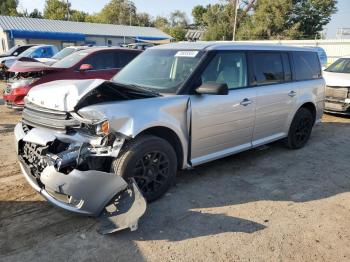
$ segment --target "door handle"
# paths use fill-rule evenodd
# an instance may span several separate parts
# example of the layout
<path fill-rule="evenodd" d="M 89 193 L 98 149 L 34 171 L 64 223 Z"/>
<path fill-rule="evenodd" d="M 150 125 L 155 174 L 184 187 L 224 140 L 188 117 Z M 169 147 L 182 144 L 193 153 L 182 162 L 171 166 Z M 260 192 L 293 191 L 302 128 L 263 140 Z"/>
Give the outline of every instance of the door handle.
<path fill-rule="evenodd" d="M 250 105 L 248 104 L 252 104 L 252 101 L 247 98 L 243 99 L 240 103 L 240 105 L 245 106 Z"/>
<path fill-rule="evenodd" d="M 288 94 L 288 96 L 293 97 L 297 95 L 297 92 L 292 90 L 292 92 L 291 90 Z"/>

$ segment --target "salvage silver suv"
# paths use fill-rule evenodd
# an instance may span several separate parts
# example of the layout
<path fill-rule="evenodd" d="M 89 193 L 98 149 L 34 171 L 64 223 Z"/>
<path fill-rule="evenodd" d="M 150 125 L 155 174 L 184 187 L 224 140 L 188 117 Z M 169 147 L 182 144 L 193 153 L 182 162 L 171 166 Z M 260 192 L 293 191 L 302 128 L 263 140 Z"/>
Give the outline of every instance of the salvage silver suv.
<path fill-rule="evenodd" d="M 87 215 L 102 216 L 105 222 L 102 232 L 106 233 L 125 228 L 135 229 L 139 218 L 146 209 L 145 199 L 151 202 L 163 195 L 173 183 L 178 169 L 185 169 L 284 138 L 287 147 L 294 149 L 303 147 L 309 139 L 314 124 L 320 121 L 324 107 L 324 90 L 325 86 L 317 53 L 310 49 L 272 45 L 251 45 L 231 43 L 179 43 L 150 48 L 135 59 L 110 81 L 97 80 L 57 81 L 33 88 L 26 99 L 22 121 L 14 128 L 18 153 L 22 170 L 29 183 L 50 202 L 64 209 Z"/>

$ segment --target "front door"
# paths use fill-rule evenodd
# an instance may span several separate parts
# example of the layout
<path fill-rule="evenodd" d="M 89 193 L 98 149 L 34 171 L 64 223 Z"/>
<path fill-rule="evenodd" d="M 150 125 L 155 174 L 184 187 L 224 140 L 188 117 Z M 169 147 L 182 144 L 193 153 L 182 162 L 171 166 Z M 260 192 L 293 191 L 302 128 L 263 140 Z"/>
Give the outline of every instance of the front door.
<path fill-rule="evenodd" d="M 193 166 L 231 154 L 248 149 L 252 146 L 251 144 L 254 125 L 256 100 L 256 89 L 248 87 L 246 54 L 242 52 L 225 52 L 223 51 L 216 54 L 208 65 L 201 76 L 202 83 L 209 82 L 226 83 L 229 88 L 229 95 L 195 95 L 191 96 L 191 108 L 192 114 L 191 123 L 191 162 Z"/>

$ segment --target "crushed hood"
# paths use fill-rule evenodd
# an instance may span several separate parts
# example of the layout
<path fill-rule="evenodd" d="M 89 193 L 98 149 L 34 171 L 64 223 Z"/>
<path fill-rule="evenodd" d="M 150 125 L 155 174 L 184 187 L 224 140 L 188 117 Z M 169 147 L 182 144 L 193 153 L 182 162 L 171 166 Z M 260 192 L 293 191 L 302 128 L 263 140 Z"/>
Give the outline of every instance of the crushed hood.
<path fill-rule="evenodd" d="M 344 73 L 336 73 L 324 71 L 323 74 L 324 80 L 325 78 L 326 84 L 327 86 L 342 87 L 350 87 L 350 74 Z"/>
<path fill-rule="evenodd" d="M 82 97 L 83 97 L 92 90 L 96 88 L 102 84 L 106 80 L 98 79 L 94 79 L 90 80 L 65 80 L 55 81 L 36 86 L 30 90 L 27 96 L 26 101 L 30 101 L 32 103 L 45 108 L 62 111 L 74 111 L 75 107 Z"/>
<path fill-rule="evenodd" d="M 112 82 L 100 79 L 93 79 L 91 80 L 65 80 L 55 81 L 36 86 L 32 88 L 27 96 L 26 101 L 48 109 L 70 112 L 78 110 L 83 107 L 96 104 L 113 101 L 131 100 L 155 97 L 160 95 L 149 91 L 135 87 L 122 85 Z"/>
<path fill-rule="evenodd" d="M 18 61 L 12 65 L 8 70 L 9 72 L 24 73 L 34 72 L 49 71 L 59 71 L 63 69 L 59 68 L 52 67 L 46 64 L 44 64 L 40 62 L 26 62 Z"/>

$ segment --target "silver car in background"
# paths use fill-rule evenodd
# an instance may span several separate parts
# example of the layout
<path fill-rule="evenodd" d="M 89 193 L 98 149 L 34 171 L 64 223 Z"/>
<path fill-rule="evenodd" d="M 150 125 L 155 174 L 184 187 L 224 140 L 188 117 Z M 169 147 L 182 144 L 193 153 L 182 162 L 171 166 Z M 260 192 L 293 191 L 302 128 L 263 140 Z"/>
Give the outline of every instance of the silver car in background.
<path fill-rule="evenodd" d="M 276 45 L 247 45 L 232 43 L 182 43 L 159 46 L 147 50 L 128 65 L 110 81 L 98 80 L 56 81 L 32 88 L 27 97 L 22 121 L 15 128 L 17 150 L 23 173 L 31 185 L 53 204 L 76 213 L 103 217 L 103 234 L 126 228 L 136 229 L 138 219 L 146 209 L 145 199 L 151 202 L 162 196 L 174 182 L 177 170 L 191 168 L 204 163 L 278 140 L 283 139 L 289 148 L 296 149 L 303 147 L 308 141 L 314 124 L 320 122 L 324 107 L 325 83 L 322 77 L 320 62 L 316 51 L 306 48 L 287 47 Z"/>
<path fill-rule="evenodd" d="M 339 114 L 350 115 L 350 56 L 346 56 L 338 59 L 326 69 L 323 73 L 326 83 L 326 88 L 325 111 L 327 112 Z"/>

